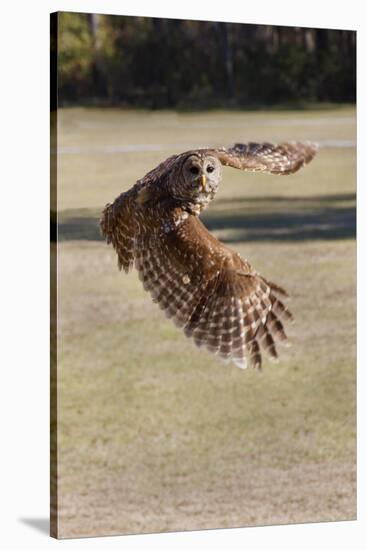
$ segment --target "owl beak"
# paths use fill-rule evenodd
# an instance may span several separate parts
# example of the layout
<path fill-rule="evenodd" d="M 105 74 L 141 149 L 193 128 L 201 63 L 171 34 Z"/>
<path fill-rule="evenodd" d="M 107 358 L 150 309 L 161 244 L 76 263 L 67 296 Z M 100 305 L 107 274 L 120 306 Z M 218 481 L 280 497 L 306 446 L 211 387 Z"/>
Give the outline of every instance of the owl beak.
<path fill-rule="evenodd" d="M 200 180 L 200 182 L 202 186 L 202 189 L 205 193 L 206 189 L 206 175 L 201 175 Z"/>

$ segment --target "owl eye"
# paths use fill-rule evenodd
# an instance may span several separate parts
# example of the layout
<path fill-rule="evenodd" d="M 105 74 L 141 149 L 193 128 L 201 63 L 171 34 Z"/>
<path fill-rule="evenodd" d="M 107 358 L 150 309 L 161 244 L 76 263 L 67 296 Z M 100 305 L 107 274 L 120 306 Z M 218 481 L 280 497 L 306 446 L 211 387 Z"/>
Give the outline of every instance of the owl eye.
<path fill-rule="evenodd" d="M 189 170 L 191 174 L 196 175 L 199 173 L 199 168 L 196 166 L 191 166 Z"/>
<path fill-rule="evenodd" d="M 214 170 L 215 169 L 214 166 L 210 165 L 208 165 L 206 169 L 208 173 L 212 173 Z"/>

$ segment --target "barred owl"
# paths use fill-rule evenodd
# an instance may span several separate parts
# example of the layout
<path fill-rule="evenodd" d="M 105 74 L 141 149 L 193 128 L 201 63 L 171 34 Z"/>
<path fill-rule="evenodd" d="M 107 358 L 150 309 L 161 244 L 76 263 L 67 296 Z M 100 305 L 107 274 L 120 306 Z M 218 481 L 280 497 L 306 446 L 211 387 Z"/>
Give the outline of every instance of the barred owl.
<path fill-rule="evenodd" d="M 313 159 L 317 148 L 314 144 L 293 142 L 275 145 L 268 143 L 237 144 L 230 148 L 209 148 L 189 151 L 169 157 L 104 208 L 100 222 L 102 232 L 107 242 L 112 244 L 117 254 L 119 268 L 128 272 L 134 265 L 145 289 L 179 328 L 197 344 L 243 368 L 250 366 L 261 369 L 262 359 L 261 348 L 273 359 L 277 359 L 276 341 L 285 341 L 287 337 L 283 325 L 284 321 L 293 319 L 284 302 L 287 292 L 262 276 L 240 255 L 224 245 L 211 235 L 198 216 L 214 197 L 221 179 L 222 164 L 243 170 L 283 175 L 293 173 Z"/>

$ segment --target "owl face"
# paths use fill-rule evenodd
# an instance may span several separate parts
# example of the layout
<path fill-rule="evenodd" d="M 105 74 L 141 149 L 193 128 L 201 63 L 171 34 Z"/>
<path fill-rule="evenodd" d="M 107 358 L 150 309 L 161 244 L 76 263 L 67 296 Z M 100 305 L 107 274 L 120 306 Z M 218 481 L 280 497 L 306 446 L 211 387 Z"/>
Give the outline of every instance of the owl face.
<path fill-rule="evenodd" d="M 183 162 L 179 177 L 174 177 L 172 184 L 172 193 L 175 198 L 190 205 L 197 206 L 200 211 L 213 199 L 217 191 L 219 183 L 221 179 L 221 164 L 217 158 L 211 155 L 195 153 L 188 156 Z"/>

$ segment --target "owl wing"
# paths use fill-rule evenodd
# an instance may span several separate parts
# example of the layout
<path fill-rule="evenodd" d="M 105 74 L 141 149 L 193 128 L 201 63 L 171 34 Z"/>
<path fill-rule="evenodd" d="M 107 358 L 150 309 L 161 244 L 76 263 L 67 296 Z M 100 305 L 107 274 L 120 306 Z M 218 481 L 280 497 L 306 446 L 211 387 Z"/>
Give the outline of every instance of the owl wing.
<path fill-rule="evenodd" d="M 222 164 L 228 166 L 247 171 L 264 172 L 280 175 L 287 175 L 295 172 L 312 160 L 316 153 L 318 148 L 316 144 L 308 142 L 296 142 L 282 143 L 277 145 L 270 143 L 257 143 L 251 142 L 247 144 L 236 143 L 232 148 L 226 149 L 215 149 L 216 154 Z"/>
<path fill-rule="evenodd" d="M 104 209 L 100 221 L 100 225 L 101 231 L 108 244 L 112 244 L 118 256 L 118 267 L 128 273 L 134 262 L 134 246 L 136 230 L 135 209 L 135 204 L 134 199 L 136 190 L 132 189 L 122 194 L 111 204 L 107 204 Z"/>
<path fill-rule="evenodd" d="M 187 220 L 176 230 L 163 226 L 158 233 L 141 236 L 136 248 L 136 260 L 135 265 L 145 289 L 151 293 L 153 299 L 178 326 L 182 328 L 188 337 L 192 337 L 195 343 L 228 360 L 232 360 L 239 366 L 244 368 L 249 365 L 260 368 L 262 363 L 261 348 L 265 349 L 273 359 L 277 358 L 277 353 L 275 340 L 286 340 L 282 319 L 292 319 L 291 314 L 278 296 L 286 294 L 284 290 L 260 276 L 247 261 L 223 245 L 210 234 L 197 217 L 189 216 Z"/>
<path fill-rule="evenodd" d="M 172 155 L 146 174 L 143 178 L 137 181 L 132 188 L 118 196 L 113 203 L 108 203 L 103 210 L 99 223 L 102 235 L 106 240 L 108 244 L 112 244 L 118 255 L 118 268 L 128 272 L 133 265 L 135 257 L 134 254 L 134 247 L 139 224 L 136 215 L 136 209 L 137 205 L 145 203 L 153 196 L 158 194 L 159 184 L 172 168 L 178 155 Z"/>

